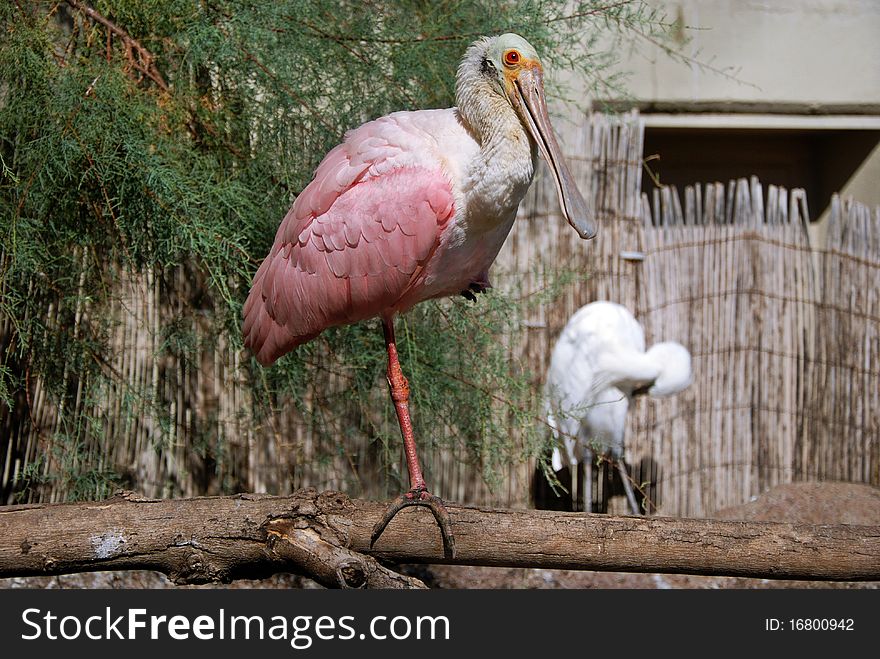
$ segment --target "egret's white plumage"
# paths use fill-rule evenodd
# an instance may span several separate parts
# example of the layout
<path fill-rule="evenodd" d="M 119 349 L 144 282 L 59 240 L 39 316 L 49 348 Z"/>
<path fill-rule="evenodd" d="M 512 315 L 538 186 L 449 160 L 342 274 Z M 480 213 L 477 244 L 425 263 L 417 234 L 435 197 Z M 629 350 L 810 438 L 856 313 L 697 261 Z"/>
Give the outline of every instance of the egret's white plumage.
<path fill-rule="evenodd" d="M 573 468 L 581 461 L 590 466 L 594 454 L 609 455 L 618 464 L 630 504 L 635 514 L 639 509 L 623 466 L 625 421 L 631 398 L 636 392 L 656 396 L 667 396 L 684 390 L 692 381 L 690 353 L 679 343 L 671 342 L 656 343 L 646 351 L 643 329 L 628 310 L 619 304 L 601 301 L 586 305 L 573 315 L 559 337 L 553 351 L 546 381 L 547 419 Z M 590 469 L 588 467 L 584 493 L 584 510 L 589 511 L 591 503 Z M 558 471 L 563 465 L 563 451 L 557 448 L 552 455 L 553 468 Z"/>

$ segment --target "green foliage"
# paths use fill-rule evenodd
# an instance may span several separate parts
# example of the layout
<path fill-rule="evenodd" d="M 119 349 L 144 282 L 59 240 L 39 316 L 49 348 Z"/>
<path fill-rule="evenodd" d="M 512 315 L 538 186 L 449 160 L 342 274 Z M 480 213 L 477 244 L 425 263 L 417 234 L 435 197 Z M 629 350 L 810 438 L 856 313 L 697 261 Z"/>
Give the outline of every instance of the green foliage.
<path fill-rule="evenodd" d="M 182 366 L 163 369 L 162 378 L 178 377 L 220 338 L 240 348 L 240 310 L 252 274 L 270 245 L 279 221 L 322 157 L 350 127 L 393 110 L 452 105 L 454 72 L 465 47 L 478 35 L 514 31 L 526 35 L 554 69 L 570 68 L 598 85 L 611 55 L 598 47 L 600 37 L 630 25 L 659 25 L 659 18 L 640 2 L 557 1 L 499 2 L 485 0 L 378 2 L 352 2 L 216 0 L 98 0 L 91 6 L 113 25 L 87 17 L 80 2 L 13 2 L 0 6 L 3 36 L 0 52 L 0 342 L 0 399 L 6 428 L 35 428 L 56 459 L 47 471 L 8 437 L 0 439 L 1 454 L 16 453 L 25 461 L 17 483 L 4 482 L 4 494 L 34 487 L 38 480 L 63 479 L 66 497 L 100 497 L 117 478 L 94 447 L 111 445 L 147 417 L 156 421 L 159 453 L 171 442 L 175 422 L 157 383 L 133 389 L 111 365 L 114 327 L 107 319 L 122 273 L 149 274 L 162 282 L 175 316 L 162 320 L 155 359 Z M 413 386 L 419 435 L 465 448 L 461 456 L 482 465 L 491 479 L 506 463 L 537 451 L 533 375 L 511 360 L 500 337 L 511 330 L 517 304 L 494 293 L 473 308 L 461 301 L 424 304 L 400 322 L 401 352 Z M 334 438 L 346 422 L 375 438 L 386 465 L 392 462 L 399 438 L 388 404 L 370 405 L 383 390 L 384 350 L 375 323 L 332 330 L 267 371 L 249 366 L 260 418 L 267 418 L 289 397 L 339 451 L 346 450 Z M 33 418 L 25 390 L 37 377 L 58 409 L 58 423 L 51 434 Z M 306 401 L 306 390 L 323 380 L 327 369 L 343 371 L 352 386 L 323 394 L 329 408 Z M 202 437 L 194 451 L 220 466 L 235 449 L 222 435 Z M 125 424 L 109 425 L 101 396 L 110 386 L 123 387 Z M 195 292 L 184 293 L 169 282 L 183 267 Z M 515 452 L 506 440 L 513 427 L 528 438 Z M 338 398 L 355 414 L 331 414 Z M 233 478 L 220 489 L 243 485 Z"/>

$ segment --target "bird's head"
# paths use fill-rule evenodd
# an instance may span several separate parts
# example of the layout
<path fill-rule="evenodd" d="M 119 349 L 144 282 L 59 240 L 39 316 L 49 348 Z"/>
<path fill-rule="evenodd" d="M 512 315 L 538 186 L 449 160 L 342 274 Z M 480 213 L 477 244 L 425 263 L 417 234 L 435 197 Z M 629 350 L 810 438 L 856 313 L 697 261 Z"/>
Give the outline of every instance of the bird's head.
<path fill-rule="evenodd" d="M 658 365 L 659 374 L 648 389 L 647 394 L 654 396 L 668 396 L 682 391 L 692 383 L 691 355 L 685 347 L 676 342 L 661 342 L 651 346 L 646 355 Z"/>
<path fill-rule="evenodd" d="M 469 48 L 459 68 L 457 87 L 459 102 L 475 94 L 495 94 L 506 100 L 515 112 L 530 138 L 547 163 L 555 181 L 561 210 L 566 219 L 582 238 L 592 238 L 596 233 L 592 211 L 578 189 L 563 157 L 548 116 L 543 81 L 543 67 L 533 46 L 519 35 L 508 33 L 499 36 L 480 39 Z"/>

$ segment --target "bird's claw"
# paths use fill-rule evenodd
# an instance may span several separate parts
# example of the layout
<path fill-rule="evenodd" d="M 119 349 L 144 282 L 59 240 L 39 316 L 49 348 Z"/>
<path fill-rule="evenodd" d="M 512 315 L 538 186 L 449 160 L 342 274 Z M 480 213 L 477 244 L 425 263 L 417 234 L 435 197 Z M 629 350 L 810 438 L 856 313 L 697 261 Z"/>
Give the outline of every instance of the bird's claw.
<path fill-rule="evenodd" d="M 386 510 L 382 518 L 372 529 L 370 548 L 374 545 L 392 519 L 404 508 L 411 506 L 422 506 L 430 509 L 440 529 L 443 543 L 445 559 L 455 559 L 455 549 L 454 540 L 451 528 L 451 520 L 449 514 L 440 498 L 433 495 L 423 488 L 416 488 L 397 497 Z"/>

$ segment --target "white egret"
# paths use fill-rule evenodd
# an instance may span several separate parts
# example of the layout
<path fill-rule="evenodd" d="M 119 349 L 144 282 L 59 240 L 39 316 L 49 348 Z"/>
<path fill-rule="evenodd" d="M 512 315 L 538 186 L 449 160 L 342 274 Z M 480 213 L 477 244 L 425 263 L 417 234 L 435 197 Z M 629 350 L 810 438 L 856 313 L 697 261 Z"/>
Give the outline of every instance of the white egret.
<path fill-rule="evenodd" d="M 591 465 L 596 454 L 609 456 L 620 472 L 629 503 L 634 514 L 641 514 L 626 469 L 624 458 L 624 436 L 626 416 L 632 397 L 643 393 L 654 396 L 668 396 L 684 390 L 692 382 L 691 355 L 681 344 L 674 342 L 656 343 L 646 351 L 643 329 L 627 309 L 617 303 L 598 301 L 586 305 L 572 316 L 555 344 L 546 381 L 546 403 L 547 419 L 560 446 L 553 451 L 552 466 L 557 472 L 563 467 L 563 450 L 576 474 L 579 461 L 586 465 L 583 493 L 583 510 L 590 512 L 592 504 L 592 482 Z"/>

